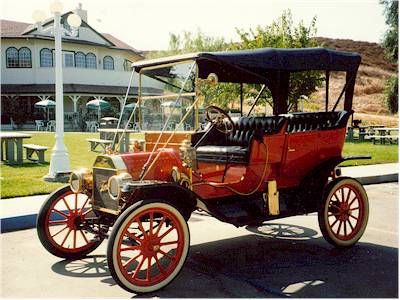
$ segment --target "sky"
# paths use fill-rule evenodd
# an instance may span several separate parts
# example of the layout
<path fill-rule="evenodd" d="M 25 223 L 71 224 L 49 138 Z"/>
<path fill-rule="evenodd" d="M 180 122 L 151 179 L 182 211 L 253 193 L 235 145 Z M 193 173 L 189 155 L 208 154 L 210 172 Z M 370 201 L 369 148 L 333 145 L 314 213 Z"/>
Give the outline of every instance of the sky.
<path fill-rule="evenodd" d="M 169 33 L 181 34 L 185 31 L 195 32 L 200 29 L 206 35 L 216 37 L 223 37 L 228 41 L 238 41 L 235 28 L 248 30 L 259 25 L 266 26 L 281 15 L 286 8 L 291 10 L 295 23 L 303 20 L 306 25 L 310 24 L 313 17 L 317 17 L 317 36 L 333 38 L 343 38 L 361 41 L 380 42 L 386 28 L 383 7 L 378 0 L 242 0 L 93 0 L 61 0 L 65 11 L 74 10 L 81 2 L 83 9 L 88 10 L 88 22 L 97 32 L 109 33 L 139 50 L 163 50 L 168 49 L 169 41 Z M 50 8 L 51 0 L 1 0 L 1 19 L 33 23 L 32 12 L 40 8 L 50 15 Z"/>

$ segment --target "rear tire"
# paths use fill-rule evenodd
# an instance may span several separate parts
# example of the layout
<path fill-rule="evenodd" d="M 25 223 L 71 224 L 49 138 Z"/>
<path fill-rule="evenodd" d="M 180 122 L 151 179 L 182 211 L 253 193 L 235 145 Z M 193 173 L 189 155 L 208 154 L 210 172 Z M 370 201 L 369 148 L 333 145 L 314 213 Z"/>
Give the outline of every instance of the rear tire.
<path fill-rule="evenodd" d="M 177 208 L 168 203 L 162 202 L 145 202 L 138 202 L 138 203 L 128 208 L 117 220 L 110 235 L 107 251 L 107 259 L 110 272 L 115 281 L 125 290 L 136 293 L 145 293 L 159 290 L 171 282 L 178 274 L 182 268 L 188 254 L 190 239 L 188 226 L 184 218 Z"/>
<path fill-rule="evenodd" d="M 319 226 L 323 236 L 329 243 L 337 247 L 349 247 L 353 245 L 360 239 L 364 232 L 367 225 L 369 213 L 369 207 L 368 198 L 364 188 L 358 181 L 352 178 L 344 177 L 333 180 L 327 187 L 324 196 L 324 201 L 322 209 L 318 213 Z"/>

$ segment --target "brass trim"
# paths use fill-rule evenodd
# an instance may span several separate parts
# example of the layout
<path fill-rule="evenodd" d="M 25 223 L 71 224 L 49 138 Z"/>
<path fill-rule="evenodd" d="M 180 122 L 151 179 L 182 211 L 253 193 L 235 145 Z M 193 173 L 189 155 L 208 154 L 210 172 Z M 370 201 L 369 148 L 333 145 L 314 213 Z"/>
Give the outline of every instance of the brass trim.
<path fill-rule="evenodd" d="M 118 211 L 117 211 L 110 209 L 97 206 L 93 205 L 93 208 L 96 210 L 103 212 L 109 213 L 115 215 L 119 215 L 120 213 L 119 209 Z"/>

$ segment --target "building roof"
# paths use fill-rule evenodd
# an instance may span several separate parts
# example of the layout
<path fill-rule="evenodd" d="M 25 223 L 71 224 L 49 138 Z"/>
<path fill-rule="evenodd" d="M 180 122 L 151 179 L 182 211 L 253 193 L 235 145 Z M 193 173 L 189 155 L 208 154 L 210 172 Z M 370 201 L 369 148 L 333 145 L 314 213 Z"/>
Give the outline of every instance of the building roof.
<path fill-rule="evenodd" d="M 34 27 L 34 24 L 9 20 L 0 20 L 1 26 L 0 30 L 1 34 L 1 38 L 28 38 L 53 39 L 53 37 L 45 36 L 40 36 L 34 35 L 30 33 Z M 114 48 L 131 51 L 140 56 L 142 56 L 141 52 L 122 41 L 110 34 L 106 33 L 100 33 L 96 32 L 100 35 L 114 46 L 109 48 Z M 68 38 L 64 38 L 62 39 L 77 43 L 81 42 L 86 44 L 87 42 L 83 41 L 77 41 L 76 39 L 72 40 L 68 40 Z M 99 46 L 106 46 L 104 45 L 99 43 Z M 95 30 L 89 26 L 91 29 Z M 89 42 L 90 44 L 94 43 Z"/>
<path fill-rule="evenodd" d="M 33 24 L 8 20 L 0 20 L 1 24 L 1 37 L 8 37 L 21 36 L 21 35 L 28 26 L 32 25 Z"/>

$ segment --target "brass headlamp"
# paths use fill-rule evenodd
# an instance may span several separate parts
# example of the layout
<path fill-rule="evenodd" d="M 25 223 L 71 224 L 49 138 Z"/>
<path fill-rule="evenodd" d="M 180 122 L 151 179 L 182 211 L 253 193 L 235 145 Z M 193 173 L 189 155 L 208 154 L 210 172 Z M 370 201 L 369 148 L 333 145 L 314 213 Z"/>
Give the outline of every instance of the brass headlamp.
<path fill-rule="evenodd" d="M 92 173 L 90 170 L 86 169 L 80 169 L 80 170 L 72 172 L 70 176 L 69 182 L 72 192 L 76 193 L 80 193 L 86 190 L 91 190 L 93 187 L 93 178 Z"/>

